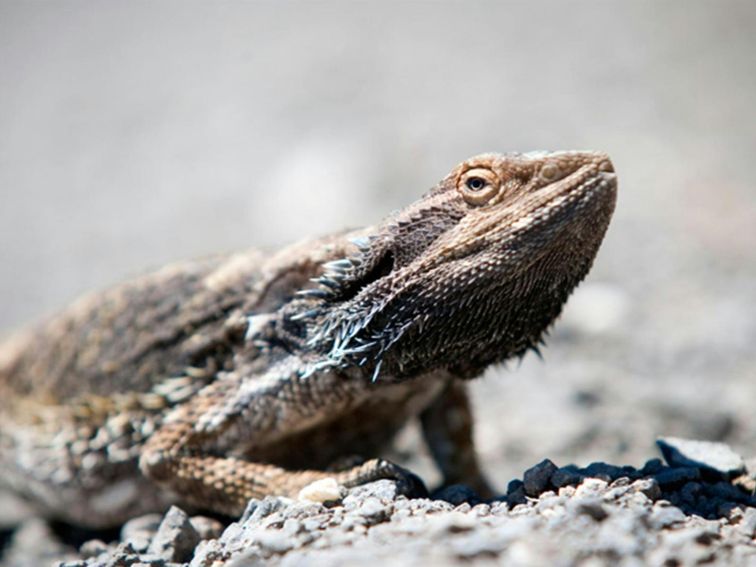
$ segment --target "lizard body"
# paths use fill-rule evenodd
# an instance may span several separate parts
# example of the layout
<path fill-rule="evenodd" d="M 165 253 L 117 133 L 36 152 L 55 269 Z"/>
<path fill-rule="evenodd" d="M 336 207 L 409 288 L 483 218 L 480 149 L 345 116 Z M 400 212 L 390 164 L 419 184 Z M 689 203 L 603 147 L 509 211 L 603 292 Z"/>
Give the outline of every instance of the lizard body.
<path fill-rule="evenodd" d="M 421 199 L 375 226 L 302 242 L 268 256 L 255 251 L 176 264 L 82 300 L 55 318 L 0 345 L 0 479 L 37 503 L 49 514 L 90 527 L 108 526 L 177 501 L 229 515 L 240 515 L 249 498 L 273 494 L 294 495 L 312 481 L 331 476 L 347 487 L 379 478 L 396 478 L 407 491 L 419 484 L 413 474 L 378 457 L 406 421 L 419 416 L 427 442 L 446 483 L 467 482 L 484 494 L 490 490 L 478 467 L 472 442 L 472 419 L 463 381 L 481 374 L 486 367 L 536 347 L 571 292 L 589 270 L 613 212 L 617 181 L 607 155 L 597 152 L 536 152 L 528 154 L 485 154 L 463 162 Z M 335 471 L 328 467 L 358 454 L 371 460 Z"/>

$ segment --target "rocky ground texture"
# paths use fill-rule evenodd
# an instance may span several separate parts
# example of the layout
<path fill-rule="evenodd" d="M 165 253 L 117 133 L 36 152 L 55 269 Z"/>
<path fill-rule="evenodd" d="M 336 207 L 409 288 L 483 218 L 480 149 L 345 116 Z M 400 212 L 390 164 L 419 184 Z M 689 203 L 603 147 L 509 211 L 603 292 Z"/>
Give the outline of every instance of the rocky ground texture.
<path fill-rule="evenodd" d="M 11 537 L 4 555 L 6 565 L 16 567 L 54 564 L 66 567 L 189 566 L 194 567 L 260 565 L 412 565 L 432 563 L 436 565 L 497 563 L 516 566 L 563 565 L 756 565 L 756 462 L 746 462 L 725 444 L 668 438 L 657 441 L 665 460 L 651 459 L 641 468 L 595 463 L 581 469 L 573 465 L 559 467 L 547 459 L 524 472 L 522 480 L 511 480 L 505 495 L 484 503 L 466 486 L 447 487 L 430 498 L 409 498 L 397 493 L 395 482 L 384 480 L 346 491 L 325 481 L 303 492 L 298 500 L 271 498 L 251 501 L 241 519 L 228 525 L 208 517 L 188 515 L 176 506 L 165 513 L 138 517 L 125 524 L 113 542 L 91 539 L 76 548 L 66 544 L 40 519 L 27 520 Z"/>

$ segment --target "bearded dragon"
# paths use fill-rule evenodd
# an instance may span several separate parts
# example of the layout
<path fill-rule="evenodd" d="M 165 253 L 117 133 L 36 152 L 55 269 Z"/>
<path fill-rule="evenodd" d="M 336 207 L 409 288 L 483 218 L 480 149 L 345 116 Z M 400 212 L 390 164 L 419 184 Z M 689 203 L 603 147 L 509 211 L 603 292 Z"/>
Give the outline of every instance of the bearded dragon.
<path fill-rule="evenodd" d="M 472 417 L 465 384 L 491 365 L 536 350 L 573 289 L 589 271 L 614 210 L 617 178 L 607 154 L 589 151 L 481 154 L 463 162 L 417 201 L 374 226 L 308 240 L 267 255 L 255 250 L 175 264 L 81 300 L 62 313 L 0 345 L 0 481 L 37 504 L 46 514 L 89 527 L 110 526 L 176 502 L 232 516 L 241 515 L 249 498 L 271 495 L 293 496 L 315 480 L 330 478 L 347 487 L 382 478 L 394 478 L 406 491 L 423 490 L 417 476 L 380 456 L 400 429 L 416 417 L 446 484 L 465 482 L 485 496 L 491 491 L 479 467 L 472 440 Z M 343 464 L 356 454 L 369 460 Z"/>

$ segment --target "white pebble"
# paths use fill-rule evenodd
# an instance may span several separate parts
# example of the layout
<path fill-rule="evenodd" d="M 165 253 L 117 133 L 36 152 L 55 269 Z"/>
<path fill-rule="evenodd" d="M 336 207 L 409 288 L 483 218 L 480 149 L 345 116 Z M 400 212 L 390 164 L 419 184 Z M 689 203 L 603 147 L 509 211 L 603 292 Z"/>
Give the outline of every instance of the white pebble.
<path fill-rule="evenodd" d="M 321 503 L 329 501 L 337 501 L 342 499 L 342 489 L 334 478 L 329 477 L 324 479 L 318 480 L 313 482 L 301 489 L 298 495 L 298 499 L 308 501 Z"/>

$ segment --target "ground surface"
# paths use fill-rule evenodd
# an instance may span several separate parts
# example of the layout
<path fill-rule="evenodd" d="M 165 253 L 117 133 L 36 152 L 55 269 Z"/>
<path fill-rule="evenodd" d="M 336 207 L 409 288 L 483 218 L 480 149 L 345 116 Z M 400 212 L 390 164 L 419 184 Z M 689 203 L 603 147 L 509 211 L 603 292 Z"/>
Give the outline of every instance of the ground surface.
<path fill-rule="evenodd" d="M 300 494 L 298 501 L 274 497 L 252 501 L 239 521 L 227 525 L 203 516 L 190 517 L 176 506 L 163 515 L 155 514 L 136 518 L 124 525 L 118 538 L 88 540 L 75 548 L 62 542 L 60 529 L 56 535 L 39 519 L 30 519 L 15 533 L 5 554 L 8 567 L 31 567 L 53 561 L 69 567 L 143 566 L 164 567 L 182 565 L 196 567 L 258 565 L 347 565 L 492 564 L 532 566 L 577 565 L 756 565 L 756 470 L 748 471 L 742 458 L 722 444 L 671 439 L 662 444 L 669 467 L 656 458 L 639 469 L 595 463 L 586 468 L 558 467 L 546 459 L 509 484 L 506 495 L 483 503 L 465 486 L 449 487 L 429 498 L 407 498 L 397 493 L 395 482 L 383 480 L 348 491 L 322 480 Z"/>
<path fill-rule="evenodd" d="M 585 466 L 594 461 L 639 467 L 658 454 L 653 442 L 660 434 L 727 442 L 741 455 L 756 455 L 753 401 L 756 397 L 756 128 L 751 118 L 756 97 L 755 6 L 754 2 L 448 3 L 379 4 L 289 3 L 190 4 L 47 4 L 7 1 L 0 3 L 0 241 L 0 333 L 63 306 L 79 294 L 171 260 L 250 246 L 274 246 L 311 234 L 367 223 L 411 201 L 460 159 L 482 151 L 575 148 L 603 149 L 612 155 L 620 181 L 618 209 L 592 274 L 572 299 L 540 359 L 491 370 L 473 385 L 481 459 L 499 490 L 543 458 Z M 434 485 L 434 474 L 412 428 L 400 440 L 396 456 Z M 421 536 L 386 541 L 366 539 L 377 558 L 422 544 Z M 0 527 L 15 526 L 20 510 L 0 500 Z M 552 549 L 535 534 L 529 549 Z"/>

